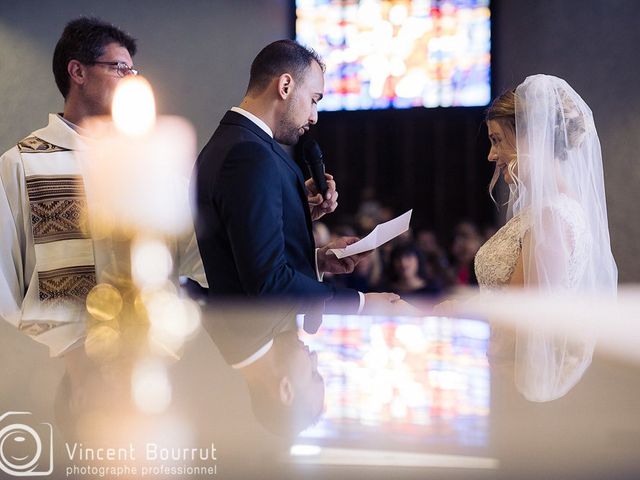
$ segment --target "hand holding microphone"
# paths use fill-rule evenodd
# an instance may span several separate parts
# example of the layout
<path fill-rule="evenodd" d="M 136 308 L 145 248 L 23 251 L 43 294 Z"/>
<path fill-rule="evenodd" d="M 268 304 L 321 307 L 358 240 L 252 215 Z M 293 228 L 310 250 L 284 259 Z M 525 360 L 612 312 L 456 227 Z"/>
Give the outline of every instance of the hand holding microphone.
<path fill-rule="evenodd" d="M 322 153 L 316 141 L 308 137 L 305 141 L 303 148 L 303 158 L 309 169 L 311 178 L 305 182 L 308 192 L 308 200 L 310 207 L 312 220 L 317 220 L 327 213 L 331 213 L 336 209 L 338 194 L 333 176 L 324 172 L 324 166 Z"/>
<path fill-rule="evenodd" d="M 325 177 L 325 170 L 323 160 L 323 156 L 318 144 L 314 139 L 306 137 L 303 148 L 303 152 L 304 160 L 307 165 L 318 192 L 325 198 L 328 190 L 328 186 Z"/>

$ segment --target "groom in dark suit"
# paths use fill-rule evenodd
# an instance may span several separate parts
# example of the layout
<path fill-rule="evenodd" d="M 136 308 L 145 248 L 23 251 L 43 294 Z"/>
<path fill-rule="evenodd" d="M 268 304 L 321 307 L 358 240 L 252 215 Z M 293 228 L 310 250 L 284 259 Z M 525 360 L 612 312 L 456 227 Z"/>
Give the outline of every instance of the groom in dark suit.
<path fill-rule="evenodd" d="M 226 113 L 214 134 L 199 156 L 196 167 L 197 209 L 196 233 L 211 293 L 215 295 L 230 297 L 238 295 L 266 297 L 311 298 L 339 305 L 343 312 L 373 311 L 397 301 L 399 297 L 393 294 L 363 294 L 354 290 L 336 287 L 321 281 L 324 272 L 350 273 L 361 257 L 355 256 L 339 259 L 329 252 L 329 248 L 341 248 L 358 239 L 345 237 L 319 249 L 315 248 L 311 222 L 336 209 L 338 193 L 332 177 L 327 174 L 329 190 L 325 198 L 319 194 L 312 180 L 305 181 L 299 168 L 279 144 L 294 145 L 317 119 L 317 103 L 323 98 L 324 82 L 324 66 L 317 53 L 290 40 L 279 40 L 265 47 L 252 63 L 248 90 L 239 108 L 235 107 Z"/>

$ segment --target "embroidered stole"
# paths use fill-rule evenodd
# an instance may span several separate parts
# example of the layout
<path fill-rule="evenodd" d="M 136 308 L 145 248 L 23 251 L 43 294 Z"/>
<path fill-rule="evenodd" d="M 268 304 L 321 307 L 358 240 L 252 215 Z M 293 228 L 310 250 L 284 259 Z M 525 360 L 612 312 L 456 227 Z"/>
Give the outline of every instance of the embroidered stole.
<path fill-rule="evenodd" d="M 73 151 L 47 142 L 35 136 L 30 136 L 19 142 L 18 147 L 24 168 L 34 244 L 38 287 L 39 307 L 33 312 L 25 312 L 19 329 L 36 336 L 63 323 L 77 322 L 84 313 L 86 296 L 96 284 L 96 276 L 93 243 L 89 233 L 84 183 L 77 160 Z"/>

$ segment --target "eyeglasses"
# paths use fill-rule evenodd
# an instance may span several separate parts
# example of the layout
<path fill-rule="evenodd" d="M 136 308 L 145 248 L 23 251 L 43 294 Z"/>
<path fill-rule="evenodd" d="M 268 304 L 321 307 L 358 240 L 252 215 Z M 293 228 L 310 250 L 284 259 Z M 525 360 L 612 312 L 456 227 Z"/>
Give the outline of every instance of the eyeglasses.
<path fill-rule="evenodd" d="M 105 65 L 111 67 L 115 69 L 119 77 L 124 77 L 128 75 L 138 75 L 139 71 L 135 69 L 123 62 L 94 61 L 89 63 L 89 65 Z"/>

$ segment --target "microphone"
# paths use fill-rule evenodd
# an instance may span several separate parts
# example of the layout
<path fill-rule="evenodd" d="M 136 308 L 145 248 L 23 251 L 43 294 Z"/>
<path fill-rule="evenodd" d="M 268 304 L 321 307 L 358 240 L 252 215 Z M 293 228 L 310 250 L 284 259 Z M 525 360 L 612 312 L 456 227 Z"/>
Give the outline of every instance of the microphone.
<path fill-rule="evenodd" d="M 323 160 L 323 155 L 317 142 L 311 138 L 305 140 L 303 151 L 303 156 L 304 160 L 307 165 L 312 178 L 318 190 L 324 199 L 325 199 L 328 188 L 325 175 L 325 170 Z"/>

